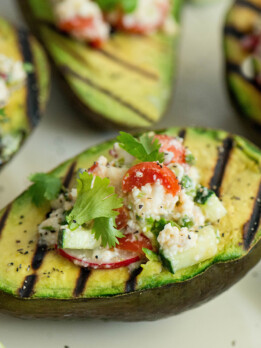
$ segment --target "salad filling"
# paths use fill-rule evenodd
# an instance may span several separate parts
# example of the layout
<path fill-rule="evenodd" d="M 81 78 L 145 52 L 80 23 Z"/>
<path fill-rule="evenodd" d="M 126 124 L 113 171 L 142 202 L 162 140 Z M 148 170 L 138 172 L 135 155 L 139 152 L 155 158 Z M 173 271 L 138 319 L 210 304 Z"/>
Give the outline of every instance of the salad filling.
<path fill-rule="evenodd" d="M 0 54 L 0 109 L 7 105 L 11 92 L 21 87 L 24 83 L 26 79 L 26 72 L 22 61 L 16 61 L 3 54 Z"/>
<path fill-rule="evenodd" d="M 242 67 L 243 73 L 244 73 L 246 77 L 253 79 L 260 85 L 261 85 L 261 18 L 258 23 L 256 25 L 252 33 L 253 34 L 248 35 L 243 38 L 241 43 L 244 50 L 248 52 L 249 53 L 249 57 L 245 60 Z"/>
<path fill-rule="evenodd" d="M 36 204 L 39 204 L 39 189 L 52 206 L 47 218 L 38 226 L 39 244 L 57 248 L 60 254 L 79 266 L 93 268 L 116 268 L 125 266 L 136 267 L 145 262 L 152 254 L 160 260 L 165 268 L 173 273 L 181 269 L 201 262 L 216 255 L 219 239 L 218 222 L 226 213 L 224 206 L 214 192 L 202 186 L 193 155 L 183 144 L 183 140 L 165 135 L 143 134 L 138 140 L 127 133 L 121 132 L 107 157 L 101 155 L 90 168 L 79 169 L 76 188 L 64 189 L 59 179 L 46 174 L 36 174 L 30 179 L 35 183 L 30 188 Z"/>
<path fill-rule="evenodd" d="M 30 72 L 32 68 L 31 64 L 23 62 L 19 60 L 15 60 L 3 54 L 0 54 L 0 126 L 10 121 L 6 112 L 6 106 L 8 105 L 11 94 L 22 87 L 25 83 L 27 76 L 27 72 Z M 23 136 L 21 133 L 17 134 L 4 133 L 4 127 L 0 127 L 0 166 L 9 158 L 16 152 L 22 140 Z"/>
<path fill-rule="evenodd" d="M 89 42 L 93 47 L 100 47 L 109 38 L 112 28 L 126 32 L 136 34 L 143 34 L 148 35 L 162 29 L 170 34 L 175 32 L 175 25 L 173 17 L 171 15 L 171 7 L 170 0 L 130 0 L 132 1 L 118 0 L 111 1 L 103 0 L 52 0 L 54 14 L 58 28 L 68 33 L 75 38 L 81 40 Z"/>

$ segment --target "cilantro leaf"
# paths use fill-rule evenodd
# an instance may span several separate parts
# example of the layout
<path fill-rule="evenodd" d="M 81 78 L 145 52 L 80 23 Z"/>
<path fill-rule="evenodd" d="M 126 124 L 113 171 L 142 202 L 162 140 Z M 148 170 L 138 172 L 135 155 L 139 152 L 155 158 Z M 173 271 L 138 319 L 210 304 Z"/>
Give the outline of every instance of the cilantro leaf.
<path fill-rule="evenodd" d="M 122 201 L 115 193 L 115 189 L 116 188 L 109 186 L 109 179 L 105 178 L 103 179 L 97 176 L 92 176 L 94 175 L 84 172 L 79 174 L 77 189 L 78 195 L 75 203 L 73 208 L 71 212 L 67 217 L 67 221 L 71 230 L 77 229 L 77 227 L 94 219 L 103 217 L 104 218 L 114 218 L 119 214 L 114 210 L 122 206 Z"/>
<path fill-rule="evenodd" d="M 96 239 L 99 240 L 100 237 L 101 239 L 101 244 L 103 247 L 110 246 L 108 247 L 113 247 L 120 242 L 118 240 L 117 238 L 122 238 L 123 234 L 113 226 L 115 226 L 115 218 L 113 218 L 99 217 L 94 220 L 94 224 L 92 230 L 94 234 Z"/>
<path fill-rule="evenodd" d="M 34 184 L 30 186 L 29 190 L 29 194 L 30 194 L 32 198 L 32 202 L 37 206 L 38 206 L 42 205 L 45 201 L 49 201 L 54 199 L 57 198 L 62 186 L 62 183 L 60 179 L 51 174 L 41 173 L 32 174 L 29 178 Z"/>
<path fill-rule="evenodd" d="M 0 123 L 5 123 L 9 121 L 9 117 L 8 119 L 5 111 L 5 108 L 0 108 Z"/>
<path fill-rule="evenodd" d="M 121 7 L 125 13 L 129 13 L 134 11 L 136 9 L 138 2 L 138 0 L 95 0 L 95 1 L 103 11 L 108 12 L 114 10 L 118 7 Z"/>
<path fill-rule="evenodd" d="M 116 138 L 119 143 L 120 147 L 142 162 L 148 162 L 159 161 L 161 164 L 164 160 L 164 153 L 159 152 L 160 146 L 158 139 L 155 139 L 147 134 L 143 134 L 139 139 L 134 138 L 130 133 L 120 132 L 120 135 Z"/>
<path fill-rule="evenodd" d="M 32 64 L 29 62 L 24 62 L 23 65 L 24 71 L 29 74 L 30 73 L 34 72 L 34 68 L 33 64 Z"/>

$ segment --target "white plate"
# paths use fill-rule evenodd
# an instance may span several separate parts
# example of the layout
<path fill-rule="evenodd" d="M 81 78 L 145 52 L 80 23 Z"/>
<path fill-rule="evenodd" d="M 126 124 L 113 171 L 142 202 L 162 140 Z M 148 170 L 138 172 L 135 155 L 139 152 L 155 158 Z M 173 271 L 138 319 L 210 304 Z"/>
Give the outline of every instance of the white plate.
<path fill-rule="evenodd" d="M 181 348 L 191 347 L 198 348 L 261 348 L 261 263 L 246 277 L 230 290 L 199 308 L 171 318 L 151 323 L 123 323 L 88 321 L 61 321 L 31 320 L 25 321 L 5 316 L 0 316 L 0 339 L 7 348 L 64 348 L 66 345 L 71 348 L 89 348 L 112 347 L 116 348 L 143 347 L 157 348 L 163 346 Z M 179 77 L 171 112 L 160 122 L 159 127 L 177 125 L 195 125 L 217 127 L 241 134 L 261 145 L 260 133 L 251 128 L 236 116 L 227 99 L 222 76 L 221 28 L 225 11 L 228 6 L 227 0 L 205 7 L 186 6 L 183 13 L 183 22 Z M 102 133 L 88 129 L 71 108 L 54 82 L 52 90 L 52 97 L 44 120 L 17 156 L 0 174 L 0 208 L 4 206 L 28 185 L 27 177 L 30 173 L 49 170 L 62 161 L 81 151 L 114 135 L 114 132 Z M 13 1 L 0 0 L 0 14 L 18 23 L 22 22 Z"/>

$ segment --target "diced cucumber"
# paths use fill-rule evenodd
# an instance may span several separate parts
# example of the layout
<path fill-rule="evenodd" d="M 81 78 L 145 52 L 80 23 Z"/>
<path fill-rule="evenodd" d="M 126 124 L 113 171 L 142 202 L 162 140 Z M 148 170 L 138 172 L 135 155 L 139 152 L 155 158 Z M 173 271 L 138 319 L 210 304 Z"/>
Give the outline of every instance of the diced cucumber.
<path fill-rule="evenodd" d="M 201 208 L 207 220 L 213 223 L 217 221 L 223 217 L 226 213 L 226 210 L 221 202 L 215 194 L 212 194 L 204 205 L 201 205 Z"/>
<path fill-rule="evenodd" d="M 89 230 L 85 229 L 81 226 L 76 229 L 77 230 L 72 231 L 68 228 L 65 228 L 59 231 L 58 240 L 58 248 L 65 249 L 94 249 L 100 246 L 101 242 L 96 240 L 94 234 Z"/>
<path fill-rule="evenodd" d="M 181 269 L 194 265 L 198 263 L 206 260 L 216 255 L 217 251 L 217 239 L 216 235 L 215 230 L 212 226 L 207 226 L 199 230 L 198 234 L 198 238 L 195 246 L 174 255 L 171 253 L 171 249 L 161 249 L 160 254 L 163 265 L 172 273 L 174 273 Z"/>
<path fill-rule="evenodd" d="M 202 211 L 205 216 L 206 220 L 213 223 L 217 221 L 223 217 L 226 213 L 226 209 L 224 207 L 222 203 L 213 191 L 208 189 L 204 187 L 200 187 L 198 190 L 195 198 L 194 201 L 199 204 Z"/>

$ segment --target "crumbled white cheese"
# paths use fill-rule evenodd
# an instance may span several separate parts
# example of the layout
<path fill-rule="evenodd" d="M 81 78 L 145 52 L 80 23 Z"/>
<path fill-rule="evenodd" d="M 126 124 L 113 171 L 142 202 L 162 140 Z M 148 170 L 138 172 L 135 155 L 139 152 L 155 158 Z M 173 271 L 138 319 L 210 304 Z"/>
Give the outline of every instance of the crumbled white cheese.
<path fill-rule="evenodd" d="M 9 96 L 9 90 L 6 83 L 4 79 L 0 78 L 0 107 L 5 106 L 7 103 Z"/>
<path fill-rule="evenodd" d="M 123 159 L 125 165 L 129 165 L 133 162 L 135 158 L 123 149 L 120 147 L 118 142 L 116 142 L 113 147 L 114 148 L 110 151 L 111 157 L 112 155 L 115 159 L 119 160 Z"/>
<path fill-rule="evenodd" d="M 130 29 L 136 27 L 143 28 L 143 31 L 149 33 L 154 31 L 160 27 L 163 26 L 164 22 L 167 17 L 170 5 L 169 0 L 153 0 L 149 1 L 145 0 L 138 0 L 137 7 L 134 12 L 124 15 L 122 19 L 123 25 L 126 29 Z"/>
<path fill-rule="evenodd" d="M 120 196 L 122 193 L 122 180 L 124 176 L 128 169 L 129 168 L 123 167 L 121 168 L 111 165 L 108 161 L 104 156 L 100 156 L 98 160 L 97 159 L 97 164 L 98 164 L 93 173 L 98 176 L 102 178 L 108 178 L 110 181 L 110 185 L 115 187 L 115 192 L 119 194 Z"/>
<path fill-rule="evenodd" d="M 84 40 L 86 39 L 91 41 L 94 40 L 99 40 L 103 41 L 108 38 L 110 29 L 108 24 L 104 21 L 102 12 L 98 5 L 94 1 L 86 0 L 63 0 L 61 1 L 54 1 L 54 12 L 57 19 L 59 23 L 61 23 L 72 20 L 75 18 L 90 18 L 91 20 L 90 25 L 88 25 L 84 28 L 79 28 L 72 30 L 71 34 L 77 38 Z"/>
<path fill-rule="evenodd" d="M 173 226 L 169 223 L 164 228 L 159 234 L 158 238 L 157 239 L 159 243 L 161 248 L 164 250 L 168 250 L 168 251 L 171 255 L 175 255 L 195 246 L 197 242 L 198 237 L 197 233 L 189 231 L 189 229 L 185 227 L 179 230 L 177 227 Z"/>
<path fill-rule="evenodd" d="M 39 244 L 42 245 L 52 246 L 56 244 L 57 244 L 58 233 L 60 229 L 62 223 L 64 219 L 64 210 L 63 208 L 59 208 L 55 210 L 54 210 L 47 219 L 42 222 L 38 227 L 39 239 Z"/>
<path fill-rule="evenodd" d="M 161 217 L 168 219 L 172 217 L 175 206 L 178 200 L 178 196 L 173 197 L 173 194 L 167 193 L 164 187 L 161 183 L 157 181 L 153 184 L 147 184 L 143 186 L 139 189 L 135 186 L 132 190 L 127 196 L 126 205 L 131 204 L 133 214 L 140 216 L 143 218 L 147 218 L 151 217 L 157 220 Z"/>

